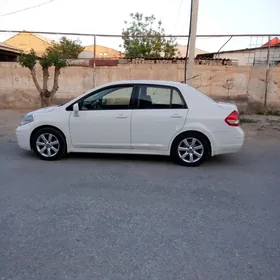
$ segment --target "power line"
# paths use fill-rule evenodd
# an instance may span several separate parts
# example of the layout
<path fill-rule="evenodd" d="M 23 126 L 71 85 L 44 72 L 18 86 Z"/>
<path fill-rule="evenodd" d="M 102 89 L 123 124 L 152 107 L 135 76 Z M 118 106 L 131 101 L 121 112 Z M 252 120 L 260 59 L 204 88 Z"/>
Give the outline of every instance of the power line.
<path fill-rule="evenodd" d="M 175 30 L 177 26 L 180 13 L 183 1 L 184 0 L 181 0 L 180 3 L 177 17 L 174 27 L 174 31 Z"/>
<path fill-rule="evenodd" d="M 94 37 L 92 36 L 103 37 L 108 37 L 121 38 L 124 36 L 120 34 L 111 34 L 85 33 L 69 32 L 65 32 L 43 31 L 21 30 L 0 30 L 0 34 L 3 33 L 18 33 L 22 32 L 38 34 L 60 35 L 66 35 L 81 36 L 89 36 Z M 255 37 L 259 36 L 268 37 L 268 36 L 275 37 L 279 37 L 280 33 L 276 34 L 274 33 L 270 33 L 272 34 L 206 34 L 196 35 L 196 37 L 201 38 L 205 38 L 203 39 L 214 37 L 231 37 L 229 36 L 236 37 Z M 160 37 L 170 37 L 187 38 L 190 36 L 188 35 L 170 34 L 172 35 L 163 35 Z M 159 36 L 157 35 L 136 35 L 133 37 L 138 38 L 142 38 L 146 37 L 153 38 Z"/>
<path fill-rule="evenodd" d="M 191 30 L 191 26 L 193 10 L 193 1 L 191 0 L 190 14 L 189 29 L 188 40 L 187 44 L 186 53 L 184 69 L 184 83 L 186 83 L 187 79 L 187 70 L 188 58 L 190 42 Z"/>
<path fill-rule="evenodd" d="M 29 7 L 19 10 L 11 12 L 5 14 L 1 14 L 0 16 L 6 16 L 14 14 L 28 10 L 40 7 L 41 6 L 48 4 L 55 1 L 56 0 L 49 0 L 49 1 L 42 3 L 41 4 Z"/>

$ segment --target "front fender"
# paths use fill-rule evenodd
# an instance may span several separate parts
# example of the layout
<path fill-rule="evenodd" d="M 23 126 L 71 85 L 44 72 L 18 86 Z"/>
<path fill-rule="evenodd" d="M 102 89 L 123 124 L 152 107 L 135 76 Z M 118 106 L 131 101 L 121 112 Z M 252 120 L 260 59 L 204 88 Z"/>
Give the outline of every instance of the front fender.
<path fill-rule="evenodd" d="M 71 147 L 69 124 L 68 123 L 69 116 L 64 116 L 61 114 L 54 116 L 46 118 L 43 116 L 35 116 L 34 121 L 35 119 L 33 126 L 31 134 L 37 129 L 41 127 L 44 127 L 48 126 L 56 128 L 61 131 L 64 135 L 66 140 L 67 146 L 68 153 Z"/>

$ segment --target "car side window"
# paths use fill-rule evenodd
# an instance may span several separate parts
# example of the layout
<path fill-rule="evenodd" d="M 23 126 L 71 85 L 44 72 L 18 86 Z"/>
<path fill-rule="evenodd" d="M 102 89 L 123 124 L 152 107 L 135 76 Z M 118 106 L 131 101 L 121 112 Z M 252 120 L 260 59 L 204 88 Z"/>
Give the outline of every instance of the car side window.
<path fill-rule="evenodd" d="M 181 108 L 185 108 L 185 104 L 178 90 L 172 87 L 153 86 L 149 86 L 143 85 L 144 86 L 139 86 L 138 96 L 137 101 L 138 109 L 164 109 Z"/>
<path fill-rule="evenodd" d="M 181 96 L 177 90 L 175 89 L 173 89 L 172 100 L 171 102 L 172 108 L 184 108 L 185 106 L 185 104 Z"/>
<path fill-rule="evenodd" d="M 99 91 L 88 96 L 81 101 L 80 106 L 80 110 L 110 110 L 125 109 L 129 109 L 130 107 L 131 98 L 133 90 L 133 86 L 128 86 L 122 87 L 124 86 L 120 87 L 117 87 L 109 88 Z"/>

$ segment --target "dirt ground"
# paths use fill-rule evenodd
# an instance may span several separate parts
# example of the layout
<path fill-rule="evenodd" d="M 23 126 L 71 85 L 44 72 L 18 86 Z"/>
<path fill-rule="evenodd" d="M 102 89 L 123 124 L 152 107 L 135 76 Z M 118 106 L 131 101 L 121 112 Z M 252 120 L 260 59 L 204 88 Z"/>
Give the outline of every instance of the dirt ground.
<path fill-rule="evenodd" d="M 247 142 L 248 141 L 259 140 L 263 141 L 272 142 L 279 142 L 280 138 L 280 116 L 273 116 L 251 115 L 241 115 L 241 125 L 245 132 Z M 4 109 L 0 111 L 0 143 L 16 142 L 15 134 L 15 130 L 24 114 L 28 112 L 27 110 L 8 110 Z"/>

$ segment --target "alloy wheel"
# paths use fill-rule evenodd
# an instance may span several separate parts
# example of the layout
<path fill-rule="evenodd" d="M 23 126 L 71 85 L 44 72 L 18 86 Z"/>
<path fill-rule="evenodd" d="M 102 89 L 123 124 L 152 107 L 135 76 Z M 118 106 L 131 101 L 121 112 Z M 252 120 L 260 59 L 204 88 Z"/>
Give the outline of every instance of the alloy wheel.
<path fill-rule="evenodd" d="M 55 156 L 59 151 L 60 147 L 60 144 L 58 138 L 54 135 L 50 133 L 43 133 L 37 138 L 36 143 L 36 148 L 39 153 L 44 157 L 50 158 Z"/>
<path fill-rule="evenodd" d="M 178 146 L 178 154 L 181 159 L 182 160 L 187 163 L 195 163 L 197 162 L 203 157 L 204 153 L 204 147 L 200 140 L 197 140 L 199 139 L 192 137 L 188 137 L 190 138 L 186 138 L 181 141 Z"/>

